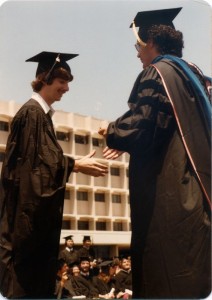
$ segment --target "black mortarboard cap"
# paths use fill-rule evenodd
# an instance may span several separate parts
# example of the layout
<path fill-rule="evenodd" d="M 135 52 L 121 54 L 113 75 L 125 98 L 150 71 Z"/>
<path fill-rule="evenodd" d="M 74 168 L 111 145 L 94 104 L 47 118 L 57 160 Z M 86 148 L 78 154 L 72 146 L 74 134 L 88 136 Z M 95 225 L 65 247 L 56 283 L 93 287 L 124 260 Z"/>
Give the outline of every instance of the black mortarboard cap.
<path fill-rule="evenodd" d="M 87 240 L 91 241 L 91 240 L 90 236 L 84 236 L 83 238 L 83 242 L 87 241 Z"/>
<path fill-rule="evenodd" d="M 67 241 L 68 240 L 73 240 L 72 236 L 73 238 L 73 235 L 70 235 L 63 238 Z"/>
<path fill-rule="evenodd" d="M 146 42 L 146 33 L 149 28 L 153 25 L 165 25 L 170 26 L 175 29 L 173 22 L 174 19 L 178 14 L 181 11 L 182 7 L 178 7 L 180 8 L 174 8 L 157 10 L 147 11 L 138 12 L 134 19 L 135 26 L 140 28 L 139 29 L 138 34 L 141 39 L 145 42 Z M 132 27 L 132 24 L 129 26 Z"/>
<path fill-rule="evenodd" d="M 26 62 L 37 62 L 38 64 L 37 70 L 36 73 L 36 77 L 41 73 L 48 71 L 51 73 L 54 70 L 52 69 L 63 68 L 66 70 L 70 73 L 71 73 L 71 70 L 69 66 L 66 62 L 67 61 L 74 58 L 75 57 L 79 55 L 77 54 L 70 54 L 66 53 L 50 52 L 44 51 L 26 60 Z"/>
<path fill-rule="evenodd" d="M 89 261 L 90 263 L 90 258 L 86 256 L 87 257 L 81 257 L 79 258 L 80 262 L 85 261 Z"/>
<path fill-rule="evenodd" d="M 112 265 L 113 264 L 113 260 L 108 260 L 101 262 L 99 265 L 99 267 L 108 267 Z"/>

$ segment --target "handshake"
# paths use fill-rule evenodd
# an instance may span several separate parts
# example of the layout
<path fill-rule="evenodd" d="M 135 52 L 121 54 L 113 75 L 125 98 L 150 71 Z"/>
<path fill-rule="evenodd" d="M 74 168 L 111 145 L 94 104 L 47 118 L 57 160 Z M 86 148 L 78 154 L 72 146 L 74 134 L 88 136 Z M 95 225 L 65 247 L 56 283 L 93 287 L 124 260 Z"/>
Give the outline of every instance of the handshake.
<path fill-rule="evenodd" d="M 87 155 L 82 158 L 78 159 L 75 159 L 75 162 L 74 166 L 73 171 L 77 173 L 79 172 L 84 174 L 89 175 L 96 177 L 105 176 L 108 172 L 108 166 L 104 164 L 98 162 L 93 158 L 94 154 L 95 156 L 96 150 L 93 150 Z M 109 147 L 105 147 L 103 151 L 103 158 L 108 159 L 115 159 L 119 157 L 123 152 L 119 151 L 115 149 L 110 149 Z M 102 122 L 100 127 L 98 131 L 99 134 L 105 137 L 107 133 L 108 123 L 104 121 L 105 122 Z"/>

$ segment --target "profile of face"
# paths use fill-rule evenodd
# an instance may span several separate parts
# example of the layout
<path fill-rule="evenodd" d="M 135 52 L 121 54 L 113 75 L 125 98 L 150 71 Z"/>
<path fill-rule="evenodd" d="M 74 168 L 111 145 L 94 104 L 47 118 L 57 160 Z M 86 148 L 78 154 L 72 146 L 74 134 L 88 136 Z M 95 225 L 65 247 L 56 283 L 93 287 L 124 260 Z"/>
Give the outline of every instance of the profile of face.
<path fill-rule="evenodd" d="M 143 65 L 143 69 L 147 68 L 158 55 L 160 55 L 160 54 L 157 49 L 155 45 L 154 45 L 152 41 L 147 41 L 145 46 L 139 44 L 139 42 L 137 42 L 135 46 L 137 51 L 137 56 L 140 60 Z"/>
<path fill-rule="evenodd" d="M 60 101 L 63 95 L 68 91 L 69 91 L 69 81 L 65 80 L 61 78 L 55 78 L 51 84 L 45 84 L 45 92 L 48 98 L 52 103 L 55 101 Z"/>

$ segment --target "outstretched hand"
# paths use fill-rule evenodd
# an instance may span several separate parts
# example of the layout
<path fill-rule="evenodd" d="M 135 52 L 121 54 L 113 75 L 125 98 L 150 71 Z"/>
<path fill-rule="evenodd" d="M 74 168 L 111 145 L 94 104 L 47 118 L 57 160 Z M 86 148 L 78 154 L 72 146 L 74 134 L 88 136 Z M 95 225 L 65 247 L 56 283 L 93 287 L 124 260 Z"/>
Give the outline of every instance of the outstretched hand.
<path fill-rule="evenodd" d="M 76 159 L 73 171 L 75 172 L 79 172 L 85 174 L 90 175 L 95 177 L 104 176 L 108 173 L 108 167 L 105 165 L 98 162 L 95 159 L 91 158 L 95 155 L 96 151 L 97 150 L 93 150 L 87 155 L 80 159 Z"/>
<path fill-rule="evenodd" d="M 117 158 L 123 154 L 124 152 L 125 151 L 121 151 L 114 149 L 112 149 L 108 147 L 106 147 L 103 151 L 103 157 L 106 159 L 113 159 L 113 160 Z"/>

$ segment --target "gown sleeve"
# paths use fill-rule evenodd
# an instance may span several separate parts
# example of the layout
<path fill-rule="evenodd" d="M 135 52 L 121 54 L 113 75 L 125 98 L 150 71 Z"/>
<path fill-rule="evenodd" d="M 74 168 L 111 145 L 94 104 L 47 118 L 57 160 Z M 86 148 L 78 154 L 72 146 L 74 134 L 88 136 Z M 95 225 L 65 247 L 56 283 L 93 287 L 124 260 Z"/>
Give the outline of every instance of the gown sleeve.
<path fill-rule="evenodd" d="M 156 71 L 151 67 L 150 67 L 142 72 L 136 81 L 132 91 L 128 102 L 130 109 L 122 116 L 115 121 L 109 124 L 106 138 L 108 147 L 130 153 L 136 151 L 140 151 L 144 152 L 151 148 L 153 145 L 160 144 L 165 137 L 164 133 L 169 130 L 170 126 L 173 122 L 173 116 L 172 109 L 167 97 L 161 81 Z M 163 135 L 159 134 L 163 132 Z"/>

